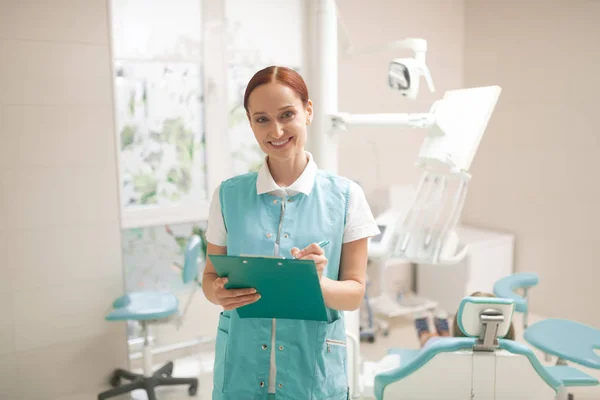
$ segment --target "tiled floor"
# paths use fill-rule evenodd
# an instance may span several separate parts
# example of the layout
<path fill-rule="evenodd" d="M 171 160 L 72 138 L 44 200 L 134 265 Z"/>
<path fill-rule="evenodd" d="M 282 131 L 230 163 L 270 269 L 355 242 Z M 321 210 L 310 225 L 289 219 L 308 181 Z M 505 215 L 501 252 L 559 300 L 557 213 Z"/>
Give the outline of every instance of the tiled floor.
<path fill-rule="evenodd" d="M 385 355 L 388 348 L 395 347 L 418 348 L 418 343 L 412 322 L 408 320 L 399 320 L 392 323 L 390 335 L 386 337 L 378 336 L 375 343 L 371 344 L 367 343 L 361 343 L 361 352 L 365 360 L 379 360 Z M 182 359 L 175 361 L 174 376 L 198 376 L 200 380 L 200 386 L 195 400 L 210 400 L 212 387 L 211 379 L 213 354 L 202 354 L 198 356 Z M 157 390 L 158 400 L 192 400 L 187 394 L 187 387 L 171 387 Z M 580 388 L 572 390 L 576 400 L 595 400 L 600 399 L 600 387 Z M 113 398 L 117 400 L 147 400 L 145 393 L 141 391 L 135 391 L 132 396 L 124 396 Z M 522 341 L 521 318 L 516 314 L 514 322 L 517 333 L 517 340 Z M 597 371 L 581 368 L 585 372 L 600 378 L 600 371 Z M 530 324 L 540 319 L 534 316 L 530 316 Z M 545 363 L 542 353 L 536 352 L 540 360 Z"/>

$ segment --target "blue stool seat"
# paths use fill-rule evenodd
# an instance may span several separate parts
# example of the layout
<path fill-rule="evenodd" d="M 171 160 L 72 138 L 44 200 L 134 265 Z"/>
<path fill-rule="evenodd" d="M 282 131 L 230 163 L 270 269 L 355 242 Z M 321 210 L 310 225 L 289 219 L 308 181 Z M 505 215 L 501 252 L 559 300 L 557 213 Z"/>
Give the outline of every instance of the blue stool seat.
<path fill-rule="evenodd" d="M 591 368 L 600 369 L 600 356 L 597 355 L 594 350 L 600 348 L 600 330 L 574 321 L 559 319 L 546 319 L 532 325 L 524 332 L 524 337 L 527 342 L 544 352 L 558 357 L 564 360 L 570 361 Z"/>
<path fill-rule="evenodd" d="M 105 317 L 108 321 L 131 320 L 156 320 L 169 317 L 178 311 L 178 300 L 176 296 L 170 293 L 150 292 L 133 292 L 120 297 L 113 302 L 113 310 Z"/>
<path fill-rule="evenodd" d="M 515 292 L 516 289 L 533 287 L 537 285 L 539 281 L 539 276 L 535 273 L 515 273 L 499 280 L 495 284 L 493 290 L 494 293 L 497 297 L 511 299 L 515 301 L 515 311 L 523 313 L 528 311 L 528 304 L 527 300 Z"/>
<path fill-rule="evenodd" d="M 388 354 L 393 355 L 398 354 L 396 355 L 400 355 L 400 361 L 401 365 L 405 365 L 415 359 L 420 354 L 420 350 L 416 349 L 415 349 L 390 348 L 392 349 L 388 349 Z"/>
<path fill-rule="evenodd" d="M 595 378 L 575 368 L 568 366 L 558 365 L 560 366 L 554 366 L 546 367 L 546 370 L 558 381 L 562 382 L 563 386 L 567 387 L 586 386 L 593 386 L 598 385 L 599 381 Z"/>

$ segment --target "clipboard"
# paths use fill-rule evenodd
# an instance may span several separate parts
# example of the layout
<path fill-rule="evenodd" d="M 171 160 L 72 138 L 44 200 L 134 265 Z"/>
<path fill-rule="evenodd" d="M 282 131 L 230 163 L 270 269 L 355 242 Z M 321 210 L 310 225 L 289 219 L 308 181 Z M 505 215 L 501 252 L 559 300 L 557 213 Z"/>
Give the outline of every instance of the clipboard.
<path fill-rule="evenodd" d="M 255 288 L 261 297 L 258 301 L 236 309 L 240 318 L 269 318 L 326 321 L 332 321 L 332 312 L 325 305 L 315 263 L 311 260 L 301 260 L 256 256 L 242 256 L 208 255 L 219 277 L 228 277 L 227 289 L 244 288 Z"/>

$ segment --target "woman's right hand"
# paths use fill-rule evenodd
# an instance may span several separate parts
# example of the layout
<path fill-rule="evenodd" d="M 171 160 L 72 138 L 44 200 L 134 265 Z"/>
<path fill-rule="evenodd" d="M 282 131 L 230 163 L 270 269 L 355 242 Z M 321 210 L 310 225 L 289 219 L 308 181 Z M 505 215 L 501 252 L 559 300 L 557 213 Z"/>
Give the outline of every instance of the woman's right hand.
<path fill-rule="evenodd" d="M 251 288 L 235 289 L 226 289 L 224 285 L 228 282 L 227 278 L 217 278 L 213 283 L 213 288 L 216 299 L 219 305 L 220 305 L 226 310 L 232 310 L 255 302 L 260 299 L 260 295 L 256 293 L 256 289 Z"/>

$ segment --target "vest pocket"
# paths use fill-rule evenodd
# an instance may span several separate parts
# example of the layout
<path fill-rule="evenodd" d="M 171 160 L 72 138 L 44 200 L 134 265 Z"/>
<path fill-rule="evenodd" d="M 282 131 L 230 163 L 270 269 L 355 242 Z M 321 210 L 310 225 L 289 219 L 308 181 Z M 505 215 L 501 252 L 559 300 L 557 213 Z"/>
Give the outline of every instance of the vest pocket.
<path fill-rule="evenodd" d="M 221 313 L 219 317 L 219 324 L 217 332 L 215 351 L 215 359 L 213 375 L 213 384 L 219 391 L 223 392 L 225 387 L 226 361 L 229 326 L 229 317 Z"/>
<path fill-rule="evenodd" d="M 337 347 L 335 346 L 342 347 L 343 347 L 345 352 L 346 344 L 346 342 L 339 340 L 330 339 L 326 339 L 327 352 L 330 353 L 331 353 L 332 350 L 330 349 Z"/>
<path fill-rule="evenodd" d="M 347 346 L 345 341 L 331 338 L 326 338 L 323 359 L 325 367 L 322 385 L 323 395 L 329 396 L 341 394 L 347 391 L 348 380 L 347 379 L 346 364 Z"/>

